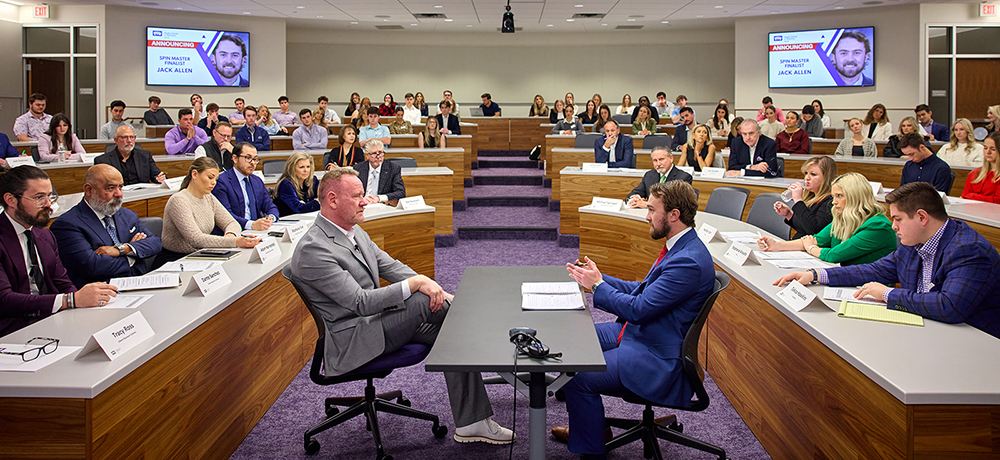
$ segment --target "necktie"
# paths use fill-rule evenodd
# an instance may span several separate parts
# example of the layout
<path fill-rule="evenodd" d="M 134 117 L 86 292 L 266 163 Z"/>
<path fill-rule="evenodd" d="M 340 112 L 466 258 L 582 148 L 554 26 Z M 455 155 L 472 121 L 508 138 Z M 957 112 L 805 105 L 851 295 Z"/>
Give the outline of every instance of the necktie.
<path fill-rule="evenodd" d="M 29 259 L 29 279 L 36 289 L 39 295 L 44 295 L 49 293 L 47 285 L 41 271 L 37 252 L 32 232 L 30 229 L 24 231 L 26 236 Z"/>
<path fill-rule="evenodd" d="M 113 242 L 116 246 L 120 244 L 119 238 L 111 216 L 105 216 L 103 219 L 104 224 Z"/>
<path fill-rule="evenodd" d="M 243 180 L 244 184 L 244 188 L 247 198 L 247 205 L 246 218 L 250 220 L 257 220 L 257 212 L 255 199 L 250 182 L 250 177 L 245 177 Z"/>
<path fill-rule="evenodd" d="M 667 253 L 667 248 L 668 247 L 664 246 L 661 251 L 658 258 L 654 263 L 650 271 L 654 268 L 660 263 Z M 624 334 L 625 329 L 629 323 L 626 322 L 623 326 L 619 334 L 617 341 L 620 346 L 620 344 Z"/>
<path fill-rule="evenodd" d="M 368 188 L 367 195 L 372 196 L 378 196 L 378 184 L 379 178 L 378 169 L 373 169 L 372 172 L 371 177 L 368 184 Z"/>
<path fill-rule="evenodd" d="M 659 182 L 661 183 L 665 183 L 666 181 L 666 175 L 661 175 L 660 181 Z"/>
<path fill-rule="evenodd" d="M 615 152 L 617 143 L 616 143 L 611 146 L 609 154 L 609 162 L 614 162 L 616 161 L 616 157 Z"/>

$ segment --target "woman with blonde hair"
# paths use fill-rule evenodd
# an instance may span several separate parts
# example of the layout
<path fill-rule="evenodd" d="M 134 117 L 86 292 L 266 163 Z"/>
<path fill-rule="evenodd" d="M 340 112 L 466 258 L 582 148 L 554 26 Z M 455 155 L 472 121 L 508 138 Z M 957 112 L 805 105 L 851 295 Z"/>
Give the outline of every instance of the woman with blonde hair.
<path fill-rule="evenodd" d="M 441 134 L 436 117 L 428 117 L 424 130 L 418 135 L 418 148 L 445 148 L 446 144 L 445 136 Z"/>
<path fill-rule="evenodd" d="M 792 251 L 803 250 L 825 262 L 838 263 L 844 266 L 871 263 L 893 252 L 897 245 L 896 233 L 892 228 L 892 224 L 885 214 L 885 207 L 876 201 L 866 177 L 858 173 L 848 173 L 838 177 L 831 186 L 833 201 L 832 222 L 814 236 L 805 236 L 796 240 L 786 241 L 778 241 L 770 237 L 763 237 L 758 240 L 759 248 L 764 251 Z"/>
<path fill-rule="evenodd" d="M 534 97 L 533 103 L 529 111 L 529 117 L 549 117 L 549 109 L 546 104 L 543 97 L 539 94 Z"/>
<path fill-rule="evenodd" d="M 657 129 L 656 124 L 651 115 L 652 108 L 649 106 L 640 106 L 638 109 L 638 116 L 632 124 L 632 133 L 635 135 L 647 136 L 651 134 L 655 134 Z"/>
<path fill-rule="evenodd" d="M 567 106 L 573 106 L 574 110 L 574 113 L 579 113 L 579 107 L 575 103 L 575 97 L 572 92 L 567 92 L 564 99 L 564 104 Z"/>
<path fill-rule="evenodd" d="M 564 115 L 565 102 L 561 99 L 557 99 L 554 103 L 553 108 L 549 112 L 549 117 L 550 123 L 554 124 L 563 119 Z"/>
<path fill-rule="evenodd" d="M 330 127 L 325 118 L 325 110 L 321 107 L 317 107 L 313 112 L 313 123 L 327 130 L 328 133 L 330 133 Z"/>
<path fill-rule="evenodd" d="M 286 135 L 288 134 L 287 129 L 279 125 L 273 118 L 267 106 L 263 105 L 258 107 L 258 125 L 268 132 L 269 136 L 273 136 L 280 132 Z"/>
<path fill-rule="evenodd" d="M 792 196 L 791 207 L 780 201 L 774 204 L 775 212 L 785 218 L 785 223 L 794 230 L 794 238 L 817 234 L 832 221 L 832 202 L 831 187 L 834 180 L 837 176 L 837 165 L 833 158 L 826 156 L 816 156 L 807 160 L 801 168 L 804 178 L 803 182 L 795 182 L 788 187 Z"/>
<path fill-rule="evenodd" d="M 706 125 L 697 125 L 694 129 L 686 144 L 683 145 L 678 162 L 678 166 L 692 166 L 695 171 L 701 171 L 704 167 L 712 167 L 716 155 L 715 148 L 710 136 L 710 128 Z"/>
<path fill-rule="evenodd" d="M 998 147 L 1000 147 L 1000 131 L 993 131 L 983 142 L 983 165 L 971 172 L 966 180 L 966 184 L 961 196 L 963 198 L 994 203 L 1000 203 L 1000 194 L 998 194 L 998 187 L 1000 180 L 1000 162 L 998 158 Z"/>
<path fill-rule="evenodd" d="M 989 106 L 987 112 L 987 120 L 990 122 L 985 126 L 989 133 L 1000 131 L 1000 105 Z"/>
<path fill-rule="evenodd" d="M 886 109 L 884 105 L 880 103 L 876 103 L 868 112 L 863 122 L 862 132 L 865 133 L 866 137 L 875 141 L 887 141 L 892 134 L 891 125 L 886 113 Z"/>
<path fill-rule="evenodd" d="M 631 115 L 633 108 L 631 99 L 630 95 L 627 93 L 623 95 L 621 106 L 619 105 L 615 113 L 618 114 L 627 114 Z"/>
<path fill-rule="evenodd" d="M 314 162 L 311 153 L 300 151 L 291 155 L 287 160 L 282 174 L 272 195 L 281 217 L 293 214 L 307 213 L 319 210 L 320 206 L 317 197 L 319 181 L 314 174 Z"/>
<path fill-rule="evenodd" d="M 983 165 L 983 146 L 976 141 L 973 135 L 973 127 L 971 121 L 965 118 L 960 118 L 956 120 L 951 129 L 949 144 L 942 147 L 937 153 L 938 157 L 948 163 L 951 167 L 960 166 L 970 166 L 977 167 Z"/>
<path fill-rule="evenodd" d="M 592 99 L 595 103 L 595 107 L 600 107 L 603 103 L 602 97 L 599 93 L 595 93 L 592 97 L 591 101 Z"/>
<path fill-rule="evenodd" d="M 843 140 L 839 143 L 834 155 L 838 157 L 850 156 L 877 157 L 877 148 L 875 142 L 862 134 L 863 125 L 861 120 L 857 118 L 853 118 L 848 121 L 848 126 L 853 135 Z"/>

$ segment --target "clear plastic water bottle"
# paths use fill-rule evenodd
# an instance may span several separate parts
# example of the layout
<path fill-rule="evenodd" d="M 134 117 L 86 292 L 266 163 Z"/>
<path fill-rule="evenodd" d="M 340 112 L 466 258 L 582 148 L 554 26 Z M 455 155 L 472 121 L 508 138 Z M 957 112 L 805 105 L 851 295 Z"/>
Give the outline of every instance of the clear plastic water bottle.
<path fill-rule="evenodd" d="M 57 154 L 57 159 L 58 163 L 62 164 L 66 163 L 66 154 L 67 150 L 64 144 L 60 144 L 58 147 Z"/>
<path fill-rule="evenodd" d="M 782 200 L 790 204 L 793 200 L 793 196 L 791 188 L 789 186 L 789 188 L 782 192 L 781 195 Z"/>

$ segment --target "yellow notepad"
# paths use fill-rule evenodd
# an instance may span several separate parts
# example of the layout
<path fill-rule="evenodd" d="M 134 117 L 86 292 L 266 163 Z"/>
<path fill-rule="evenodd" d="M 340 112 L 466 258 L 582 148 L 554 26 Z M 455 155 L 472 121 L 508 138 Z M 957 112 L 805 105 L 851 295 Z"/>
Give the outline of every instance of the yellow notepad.
<path fill-rule="evenodd" d="M 924 321 L 921 316 L 910 313 L 889 309 L 884 306 L 851 302 L 846 301 L 841 301 L 837 316 L 858 319 L 862 319 L 900 324 L 919 326 L 924 326 Z"/>

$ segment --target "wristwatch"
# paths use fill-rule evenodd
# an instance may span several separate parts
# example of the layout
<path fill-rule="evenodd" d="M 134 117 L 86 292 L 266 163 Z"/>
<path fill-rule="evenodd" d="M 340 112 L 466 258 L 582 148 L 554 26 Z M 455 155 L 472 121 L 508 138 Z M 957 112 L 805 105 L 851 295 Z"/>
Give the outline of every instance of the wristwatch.
<path fill-rule="evenodd" d="M 603 280 L 602 278 L 601 280 L 599 280 L 592 285 L 590 289 L 593 292 L 595 292 L 597 287 L 605 282 Z"/>
<path fill-rule="evenodd" d="M 114 246 L 119 252 L 119 256 L 124 256 L 126 255 L 124 251 L 126 244 L 122 243 L 121 243 Z"/>

